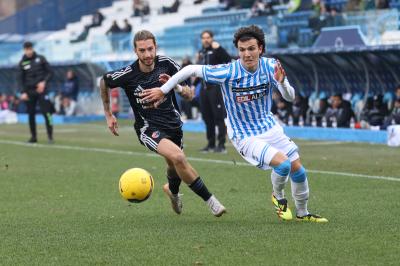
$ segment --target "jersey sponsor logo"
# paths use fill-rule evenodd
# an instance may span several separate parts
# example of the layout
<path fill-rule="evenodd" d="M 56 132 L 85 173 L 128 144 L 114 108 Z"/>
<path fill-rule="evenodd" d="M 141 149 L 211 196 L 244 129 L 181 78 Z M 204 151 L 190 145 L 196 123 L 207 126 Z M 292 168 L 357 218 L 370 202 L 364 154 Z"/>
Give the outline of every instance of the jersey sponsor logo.
<path fill-rule="evenodd" d="M 158 131 L 154 131 L 156 132 L 153 132 L 151 137 L 154 139 L 156 139 L 160 136 L 160 132 Z"/>
<path fill-rule="evenodd" d="M 25 70 L 29 70 L 31 67 L 30 63 L 29 65 L 27 65 L 23 66 L 24 71 Z"/>
<path fill-rule="evenodd" d="M 131 66 L 128 66 L 124 68 L 119 71 L 113 72 L 115 73 L 110 74 L 110 77 L 113 79 L 111 80 L 115 80 L 124 75 L 132 71 L 132 70 Z"/>
<path fill-rule="evenodd" d="M 236 98 L 236 102 L 238 103 L 242 103 L 251 101 L 256 100 L 265 96 L 266 94 L 267 96 L 267 91 L 261 91 L 263 92 L 253 94 L 243 95 L 237 95 Z"/>
<path fill-rule="evenodd" d="M 245 92 L 260 90 L 264 90 L 268 88 L 270 85 L 269 81 L 268 83 L 257 85 L 259 86 L 250 87 L 246 87 L 242 88 L 238 87 L 232 87 L 232 92 L 236 93 Z"/>

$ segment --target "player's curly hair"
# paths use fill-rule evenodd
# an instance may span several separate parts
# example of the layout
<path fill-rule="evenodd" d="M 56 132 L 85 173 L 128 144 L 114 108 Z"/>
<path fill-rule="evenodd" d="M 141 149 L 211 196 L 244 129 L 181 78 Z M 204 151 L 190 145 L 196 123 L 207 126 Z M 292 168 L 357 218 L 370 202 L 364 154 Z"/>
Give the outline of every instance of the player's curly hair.
<path fill-rule="evenodd" d="M 258 45 L 262 45 L 262 53 L 266 52 L 265 51 L 265 38 L 263 30 L 259 27 L 255 25 L 250 25 L 252 26 L 242 27 L 240 28 L 235 32 L 233 42 L 236 48 L 238 48 L 238 42 L 241 41 L 247 41 L 253 38 L 257 39 Z"/>

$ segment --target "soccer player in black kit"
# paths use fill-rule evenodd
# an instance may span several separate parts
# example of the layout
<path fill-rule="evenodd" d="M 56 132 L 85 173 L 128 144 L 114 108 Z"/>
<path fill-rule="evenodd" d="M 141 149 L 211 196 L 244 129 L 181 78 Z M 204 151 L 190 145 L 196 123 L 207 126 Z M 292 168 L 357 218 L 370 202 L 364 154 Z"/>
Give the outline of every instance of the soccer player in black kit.
<path fill-rule="evenodd" d="M 36 53 L 33 49 L 33 44 L 30 42 L 25 42 L 23 46 L 24 50 L 24 54 L 19 64 L 19 78 L 22 88 L 21 100 L 26 101 L 28 110 L 30 131 L 31 133 L 31 137 L 28 142 L 33 143 L 37 143 L 37 136 L 35 116 L 36 112 L 36 105 L 39 104 L 40 109 L 45 119 L 45 121 L 48 138 L 49 143 L 53 143 L 53 136 L 52 113 L 51 111 L 52 107 L 46 92 L 46 86 L 52 75 L 52 71 L 45 57 Z"/>
<path fill-rule="evenodd" d="M 146 103 L 141 101 L 140 94 L 143 90 L 161 86 L 171 76 L 178 72 L 180 68 L 178 64 L 168 57 L 156 55 L 156 43 L 154 35 L 145 29 L 135 34 L 133 42 L 135 52 L 138 58 L 133 64 L 105 74 L 100 83 L 100 89 L 106 118 L 109 129 L 114 135 L 118 136 L 118 129 L 117 120 L 110 110 L 110 102 L 109 89 L 117 87 L 123 88 L 133 110 L 135 117 L 134 127 L 140 143 L 150 150 L 159 154 L 165 158 L 167 165 L 167 175 L 168 183 L 164 185 L 163 189 L 170 199 L 173 210 L 179 215 L 182 211 L 181 193 L 179 195 L 179 187 L 182 180 L 199 196 L 207 203 L 213 215 L 218 217 L 225 213 L 225 208 L 215 196 L 211 194 L 196 171 L 188 162 L 182 149 L 182 123 L 176 104 L 174 92 L 170 92 L 164 99 L 157 109 L 149 108 L 155 103 Z M 193 93 L 189 87 L 177 85 L 176 89 L 185 100 L 193 98 Z"/>

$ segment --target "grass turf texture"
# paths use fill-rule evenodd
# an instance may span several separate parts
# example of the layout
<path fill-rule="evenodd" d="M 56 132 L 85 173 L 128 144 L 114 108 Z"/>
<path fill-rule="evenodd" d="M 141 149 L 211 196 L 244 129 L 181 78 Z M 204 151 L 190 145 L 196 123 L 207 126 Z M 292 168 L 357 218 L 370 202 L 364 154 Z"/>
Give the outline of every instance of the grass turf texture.
<path fill-rule="evenodd" d="M 209 188 L 224 203 L 229 213 L 220 218 L 213 217 L 201 199 L 194 195 L 185 185 L 181 186 L 184 204 L 183 214 L 179 216 L 172 212 L 169 201 L 162 192 L 162 185 L 166 182 L 164 160 L 160 157 L 149 157 L 146 149 L 138 143 L 136 136 L 127 122 L 123 122 L 119 138 L 111 136 L 103 124 L 57 126 L 55 130 L 56 146 L 36 147 L 0 143 L 0 265 L 45 265 L 49 264 L 68 265 L 84 265 L 88 264 L 111 265 L 281 265 L 289 264 L 352 265 L 396 265 L 400 258 L 399 238 L 400 226 L 398 220 L 400 213 L 399 194 L 400 182 L 324 174 L 309 174 L 311 193 L 309 209 L 326 217 L 331 221 L 327 225 L 280 221 L 274 212 L 270 199 L 271 187 L 269 173 L 252 167 L 235 164 L 220 164 L 190 160 Z M 378 145 L 341 143 L 330 144 L 297 140 L 304 165 L 310 169 L 373 175 L 399 177 L 400 150 Z M 140 204 L 132 204 L 122 199 L 118 191 L 118 178 L 127 168 L 140 167 L 152 172 L 155 182 L 155 188 L 150 199 Z M 204 154 L 197 152 L 205 143 L 203 134 L 185 133 L 185 153 L 191 157 L 238 162 L 243 162 L 232 146 L 228 144 L 228 154 Z M 27 141 L 27 125 L 2 126 L 0 128 L 0 141 Z M 59 149 L 56 145 L 144 152 L 143 156 L 90 151 Z M 45 145 L 45 135 L 43 126 L 38 135 Z M 290 204 L 294 206 L 287 187 Z"/>

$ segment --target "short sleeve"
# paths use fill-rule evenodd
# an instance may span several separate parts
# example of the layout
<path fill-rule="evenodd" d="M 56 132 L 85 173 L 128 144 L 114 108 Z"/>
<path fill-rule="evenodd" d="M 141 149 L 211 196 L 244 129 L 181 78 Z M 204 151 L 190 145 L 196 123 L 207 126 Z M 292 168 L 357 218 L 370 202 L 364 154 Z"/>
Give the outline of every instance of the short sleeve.
<path fill-rule="evenodd" d="M 121 69 L 109 72 L 103 75 L 103 79 L 104 79 L 106 85 L 111 88 L 121 87 L 125 87 L 125 84 L 127 84 L 129 77 L 128 73 L 132 72 L 132 66 L 122 67 Z"/>
<path fill-rule="evenodd" d="M 220 84 L 224 83 L 228 78 L 230 74 L 231 69 L 230 64 L 221 64 L 217 65 L 207 65 L 203 66 L 203 76 L 205 81 L 209 83 Z"/>

